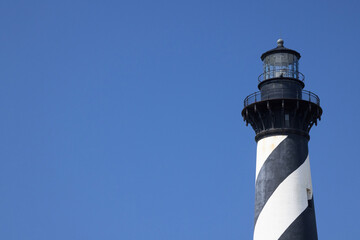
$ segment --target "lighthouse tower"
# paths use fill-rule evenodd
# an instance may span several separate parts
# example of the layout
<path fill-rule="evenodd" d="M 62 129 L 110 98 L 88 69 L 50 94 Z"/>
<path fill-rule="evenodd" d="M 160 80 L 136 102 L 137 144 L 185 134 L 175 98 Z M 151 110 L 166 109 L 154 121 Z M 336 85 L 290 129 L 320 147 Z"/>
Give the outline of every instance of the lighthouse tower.
<path fill-rule="evenodd" d="M 255 139 L 257 144 L 255 195 L 255 213 L 254 240 L 317 240 L 317 235 L 312 184 L 308 149 L 309 133 L 311 127 L 321 119 L 322 110 L 319 97 L 310 91 L 303 90 L 305 77 L 299 70 L 299 64 L 300 54 L 296 51 L 284 47 L 284 41 L 280 38 L 277 42 L 277 47 L 262 54 L 261 59 L 263 63 L 264 71 L 259 77 L 258 87 L 260 91 L 252 94 L 245 98 L 242 115 L 247 125 L 250 123 L 256 134 Z"/>

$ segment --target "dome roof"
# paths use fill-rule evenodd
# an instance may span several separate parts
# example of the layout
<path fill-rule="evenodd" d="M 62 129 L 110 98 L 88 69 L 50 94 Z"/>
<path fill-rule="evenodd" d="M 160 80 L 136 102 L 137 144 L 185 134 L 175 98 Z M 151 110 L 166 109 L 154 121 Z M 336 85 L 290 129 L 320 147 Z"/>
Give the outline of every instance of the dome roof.
<path fill-rule="evenodd" d="M 297 51 L 290 49 L 284 47 L 283 45 L 284 41 L 281 39 L 280 38 L 277 42 L 277 47 L 266 52 L 261 55 L 261 59 L 262 61 L 269 55 L 277 53 L 289 53 L 295 55 L 299 60 L 301 56 Z"/>

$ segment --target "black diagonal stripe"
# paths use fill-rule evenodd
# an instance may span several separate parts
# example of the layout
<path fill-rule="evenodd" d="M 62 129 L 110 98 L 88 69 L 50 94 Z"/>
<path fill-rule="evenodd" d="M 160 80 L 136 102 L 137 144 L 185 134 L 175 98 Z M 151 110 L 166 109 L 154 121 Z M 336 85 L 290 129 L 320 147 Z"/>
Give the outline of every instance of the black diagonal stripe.
<path fill-rule="evenodd" d="M 286 230 L 281 236 L 278 240 L 316 240 L 318 239 L 317 232 L 315 214 L 313 199 L 309 201 L 309 205 L 295 220 Z"/>
<path fill-rule="evenodd" d="M 300 166 L 303 164 L 307 157 L 308 153 L 308 140 L 303 136 L 292 134 L 286 137 L 273 151 L 266 160 L 261 169 L 256 180 L 255 207 L 255 225 L 260 213 L 268 200 L 273 193 L 279 185 L 286 178 Z"/>

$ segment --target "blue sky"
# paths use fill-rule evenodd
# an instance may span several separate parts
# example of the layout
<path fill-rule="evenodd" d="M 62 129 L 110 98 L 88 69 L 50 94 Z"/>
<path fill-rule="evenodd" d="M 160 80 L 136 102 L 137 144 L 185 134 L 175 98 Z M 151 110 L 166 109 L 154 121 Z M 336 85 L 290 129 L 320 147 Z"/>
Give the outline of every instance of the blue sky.
<path fill-rule="evenodd" d="M 254 189 L 256 145 L 252 129 L 245 126 L 241 116 L 244 97 L 257 90 L 257 76 L 262 73 L 261 53 L 275 47 L 277 38 L 284 38 L 285 46 L 301 52 L 300 71 L 306 75 L 306 89 L 319 94 L 324 112 L 323 118 L 318 127 L 312 129 L 309 144 L 319 239 L 355 239 L 360 233 L 358 225 L 359 205 L 359 128 L 360 117 L 359 102 L 360 3 L 356 1 L 138 1 L 12 1 L 0 1 L 0 238 L 9 240 L 108 239 L 145 240 L 251 239 L 253 230 Z"/>

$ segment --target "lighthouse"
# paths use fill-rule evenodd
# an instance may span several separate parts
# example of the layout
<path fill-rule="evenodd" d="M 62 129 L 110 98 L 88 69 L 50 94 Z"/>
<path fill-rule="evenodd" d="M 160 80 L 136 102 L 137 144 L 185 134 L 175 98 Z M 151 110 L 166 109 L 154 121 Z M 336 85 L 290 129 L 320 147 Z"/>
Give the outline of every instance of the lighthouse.
<path fill-rule="evenodd" d="M 305 77 L 299 70 L 299 60 L 301 56 L 297 51 L 284 47 L 284 41 L 280 38 L 277 42 L 277 47 L 262 54 L 261 59 L 263 63 L 263 72 L 258 79 L 258 91 L 246 97 L 244 101 L 244 107 L 241 113 L 247 126 L 249 123 L 255 132 L 255 140 L 257 144 L 255 186 L 255 195 L 254 240 L 318 240 L 315 216 L 314 199 L 311 177 L 308 147 L 310 129 L 321 119 L 322 110 L 319 97 L 310 91 L 304 90 L 305 84 Z"/>

